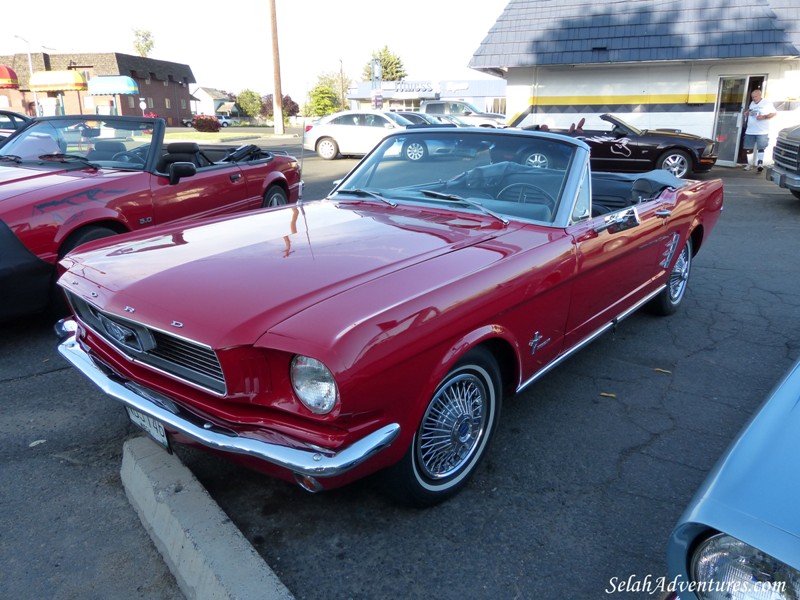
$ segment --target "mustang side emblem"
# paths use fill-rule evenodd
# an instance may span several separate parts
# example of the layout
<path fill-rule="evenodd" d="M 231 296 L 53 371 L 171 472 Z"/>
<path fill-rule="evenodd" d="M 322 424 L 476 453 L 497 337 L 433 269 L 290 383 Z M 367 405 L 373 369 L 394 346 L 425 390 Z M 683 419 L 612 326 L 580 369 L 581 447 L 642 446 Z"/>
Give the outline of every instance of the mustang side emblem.
<path fill-rule="evenodd" d="M 181 328 L 185 325 L 183 323 L 175 320 L 174 319 L 171 323 L 172 326 L 177 328 Z"/>
<path fill-rule="evenodd" d="M 537 330 L 528 345 L 531 347 L 531 356 L 535 355 L 536 351 L 541 348 L 548 344 L 551 340 L 551 338 L 544 339 Z"/>

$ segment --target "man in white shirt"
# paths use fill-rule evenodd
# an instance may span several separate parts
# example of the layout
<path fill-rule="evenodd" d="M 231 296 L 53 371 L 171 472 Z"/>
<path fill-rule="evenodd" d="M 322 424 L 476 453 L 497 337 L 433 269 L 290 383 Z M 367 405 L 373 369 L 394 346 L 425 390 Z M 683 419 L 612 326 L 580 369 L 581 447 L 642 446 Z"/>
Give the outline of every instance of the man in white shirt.
<path fill-rule="evenodd" d="M 777 115 L 774 105 L 763 97 L 760 88 L 751 92 L 752 101 L 747 110 L 743 112 L 746 119 L 746 126 L 744 140 L 745 149 L 748 155 L 747 164 L 744 169 L 749 171 L 752 167 L 750 155 L 753 151 L 754 145 L 757 149 L 757 171 L 761 172 L 763 168 L 763 162 L 764 152 L 769 142 L 769 120 Z"/>

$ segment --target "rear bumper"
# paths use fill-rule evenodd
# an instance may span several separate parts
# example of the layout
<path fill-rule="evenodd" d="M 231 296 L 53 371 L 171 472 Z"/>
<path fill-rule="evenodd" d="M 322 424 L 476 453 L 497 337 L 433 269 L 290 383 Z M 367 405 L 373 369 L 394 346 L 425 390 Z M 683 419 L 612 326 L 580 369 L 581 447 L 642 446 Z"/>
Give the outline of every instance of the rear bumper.
<path fill-rule="evenodd" d="M 334 452 L 320 448 L 308 449 L 300 448 L 309 445 L 297 439 L 297 447 L 277 444 L 239 434 L 191 413 L 165 396 L 118 375 L 102 364 L 95 361 L 80 345 L 76 339 L 77 325 L 73 319 L 65 319 L 57 324 L 56 331 L 61 341 L 57 349 L 66 359 L 108 395 L 126 405 L 159 421 L 170 431 L 177 432 L 199 444 L 220 452 L 248 456 L 288 470 L 297 477 L 326 478 L 339 476 L 358 466 L 391 444 L 400 432 L 400 426 L 395 423 L 384 426 L 347 447 Z"/>

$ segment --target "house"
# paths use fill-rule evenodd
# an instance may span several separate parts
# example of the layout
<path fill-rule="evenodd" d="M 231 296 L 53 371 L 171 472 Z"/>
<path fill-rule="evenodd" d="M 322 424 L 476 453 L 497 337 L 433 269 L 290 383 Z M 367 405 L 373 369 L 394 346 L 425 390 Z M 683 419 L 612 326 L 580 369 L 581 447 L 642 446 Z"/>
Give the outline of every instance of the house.
<path fill-rule="evenodd" d="M 719 165 L 734 166 L 741 159 L 742 117 L 752 90 L 760 87 L 779 112 L 771 122 L 774 136 L 785 125 L 800 122 L 800 4 L 795 0 L 631 0 L 607 3 L 583 0 L 511 0 L 472 57 L 469 67 L 503 78 L 507 83 L 507 105 L 510 124 L 522 126 L 540 124 L 564 128 L 584 117 L 587 129 L 600 126 L 599 115 L 610 111 L 642 129 L 671 128 L 705 136 L 718 141 Z"/>
<path fill-rule="evenodd" d="M 0 65 L 6 65 L 16 72 L 19 85 L 15 88 L 0 89 L 0 105 L 24 114 L 103 114 L 140 115 L 145 112 L 154 113 L 166 119 L 168 125 L 180 124 L 180 119 L 190 115 L 189 84 L 196 82 L 189 65 L 117 53 L 85 54 L 61 54 L 34 53 L 0 56 Z M 99 82 L 110 77 L 126 84 L 116 89 L 105 86 L 97 86 L 96 93 L 92 93 L 91 81 Z"/>
<path fill-rule="evenodd" d="M 198 87 L 192 93 L 192 113 L 199 115 L 208 115 L 225 116 L 235 119 L 239 119 L 241 115 L 238 106 L 230 99 L 230 95 L 223 91 L 207 87 Z"/>

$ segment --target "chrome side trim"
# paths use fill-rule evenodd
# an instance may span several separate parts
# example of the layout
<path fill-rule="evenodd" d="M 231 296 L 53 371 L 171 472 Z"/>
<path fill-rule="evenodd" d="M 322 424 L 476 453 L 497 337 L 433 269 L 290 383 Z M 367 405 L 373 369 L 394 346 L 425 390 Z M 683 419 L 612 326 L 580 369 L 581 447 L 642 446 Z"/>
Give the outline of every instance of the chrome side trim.
<path fill-rule="evenodd" d="M 534 374 L 533 376 L 518 386 L 515 393 L 518 393 L 578 351 L 615 326 L 621 321 L 640 308 L 660 293 L 666 288 L 666 284 L 660 286 L 653 292 L 624 312 L 585 338 L 578 344 L 556 358 Z"/>
<path fill-rule="evenodd" d="M 142 387 L 111 372 L 82 349 L 75 338 L 75 325 L 73 320 L 67 320 L 57 325 L 57 332 L 62 339 L 58 347 L 59 352 L 73 365 L 109 396 L 161 422 L 171 428 L 208 447 L 219 451 L 250 456 L 287 469 L 294 473 L 317 477 L 332 477 L 340 475 L 357 466 L 387 447 L 395 440 L 400 430 L 399 424 L 395 423 L 384 426 L 349 446 L 336 452 L 327 452 L 320 450 L 302 450 L 237 435 L 233 432 L 214 425 L 195 415 L 187 414 L 185 410 L 180 409 L 181 414 L 174 414 L 176 404 L 158 399 L 164 395 Z"/>

